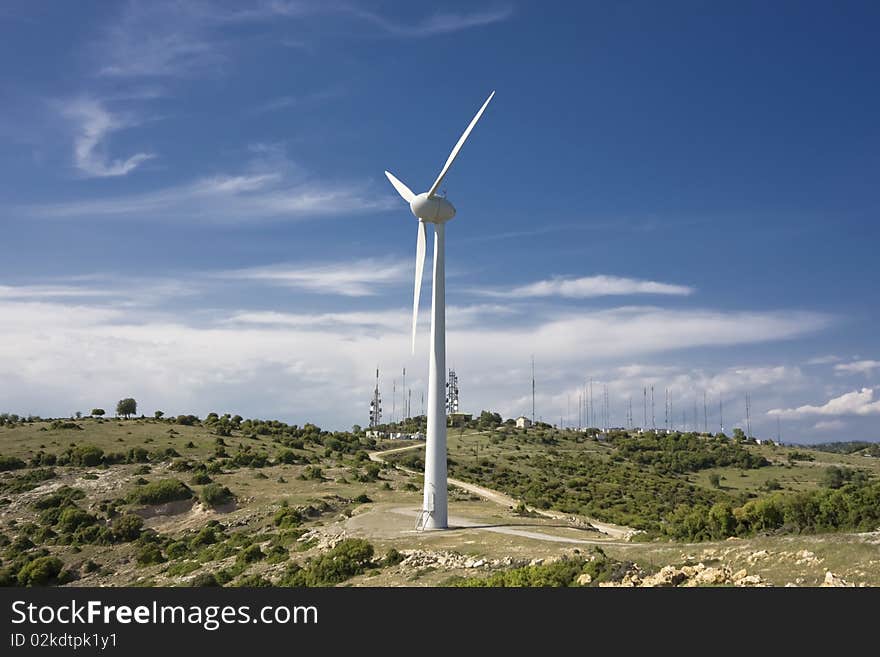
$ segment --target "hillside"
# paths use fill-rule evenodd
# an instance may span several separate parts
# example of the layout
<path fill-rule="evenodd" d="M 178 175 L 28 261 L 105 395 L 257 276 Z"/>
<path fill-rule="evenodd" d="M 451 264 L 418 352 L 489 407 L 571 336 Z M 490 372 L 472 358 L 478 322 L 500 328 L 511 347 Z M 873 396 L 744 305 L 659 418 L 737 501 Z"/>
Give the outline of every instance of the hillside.
<path fill-rule="evenodd" d="M 464 582 L 494 585 L 587 584 L 820 584 L 828 571 L 857 584 L 880 585 L 876 494 L 880 459 L 871 456 L 717 440 L 709 437 L 612 434 L 606 439 L 547 428 L 522 431 L 505 425 L 449 430 L 450 475 L 469 487 L 450 489 L 450 531 L 421 533 L 412 530 L 420 503 L 421 445 L 391 441 L 379 444 L 363 435 L 211 414 L 206 418 L 106 420 L 93 419 L 21 422 L 0 426 L 0 583 L 116 586 L 237 585 L 438 585 Z M 400 447 L 412 448 L 378 455 L 373 452 Z"/>

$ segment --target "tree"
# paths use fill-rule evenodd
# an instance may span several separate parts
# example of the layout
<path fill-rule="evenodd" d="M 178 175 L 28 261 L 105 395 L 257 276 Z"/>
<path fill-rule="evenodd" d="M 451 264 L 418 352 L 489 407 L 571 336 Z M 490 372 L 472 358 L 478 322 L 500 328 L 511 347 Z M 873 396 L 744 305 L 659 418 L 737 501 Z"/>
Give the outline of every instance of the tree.
<path fill-rule="evenodd" d="M 105 410 L 101 408 L 96 408 L 92 409 L 90 414 L 93 416 L 101 417 L 105 415 Z"/>
<path fill-rule="evenodd" d="M 154 418 L 158 420 L 162 418 L 164 414 L 164 412 L 160 410 L 158 410 L 154 412 Z"/>
<path fill-rule="evenodd" d="M 75 414 L 76 419 L 81 419 L 82 417 L 82 412 L 80 411 L 76 411 Z"/>
<path fill-rule="evenodd" d="M 126 398 L 119 401 L 116 408 L 117 415 L 123 415 L 127 419 L 132 415 L 136 413 L 137 407 L 137 403 L 135 399 L 131 398 Z"/>
<path fill-rule="evenodd" d="M 733 436 L 734 440 L 743 441 L 746 437 L 744 431 L 740 428 L 736 427 L 738 428 L 734 428 L 733 432 Z"/>
<path fill-rule="evenodd" d="M 712 487 L 716 488 L 720 488 L 720 484 L 721 478 L 718 473 L 711 473 L 709 476 L 709 482 Z"/>

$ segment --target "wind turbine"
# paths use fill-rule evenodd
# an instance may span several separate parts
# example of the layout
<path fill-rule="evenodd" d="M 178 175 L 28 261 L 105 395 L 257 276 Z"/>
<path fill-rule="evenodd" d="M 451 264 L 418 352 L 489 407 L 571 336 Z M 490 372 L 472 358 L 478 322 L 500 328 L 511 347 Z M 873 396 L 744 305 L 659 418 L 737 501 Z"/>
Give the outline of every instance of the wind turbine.
<path fill-rule="evenodd" d="M 443 529 L 447 527 L 447 467 L 445 384 L 445 223 L 455 217 L 456 209 L 446 198 L 435 194 L 468 137 L 494 95 L 493 91 L 469 124 L 453 149 L 440 173 L 428 191 L 416 195 L 390 172 L 385 171 L 386 176 L 399 194 L 410 206 L 411 211 L 418 221 L 412 328 L 412 353 L 415 353 L 415 343 L 420 291 L 426 253 L 426 223 L 434 224 L 434 246 L 432 310 L 430 349 L 426 447 L 423 506 L 419 521 L 425 529 Z"/>

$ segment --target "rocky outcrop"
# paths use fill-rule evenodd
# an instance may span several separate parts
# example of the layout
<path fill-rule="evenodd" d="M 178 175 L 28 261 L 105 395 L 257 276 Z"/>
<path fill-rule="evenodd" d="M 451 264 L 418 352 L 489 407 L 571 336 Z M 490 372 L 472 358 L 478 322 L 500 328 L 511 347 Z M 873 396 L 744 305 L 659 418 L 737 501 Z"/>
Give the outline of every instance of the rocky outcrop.
<path fill-rule="evenodd" d="M 527 564 L 528 562 L 507 557 L 503 559 L 487 559 L 474 557 L 451 551 L 429 551 L 416 549 L 401 551 L 405 558 L 401 561 L 400 566 L 405 569 L 418 569 L 428 567 L 447 569 L 489 569 L 518 567 Z"/>
<path fill-rule="evenodd" d="M 759 587 L 768 586 L 766 581 L 758 575 L 750 575 L 743 569 L 734 572 L 727 566 L 709 567 L 701 562 L 694 565 L 686 565 L 679 568 L 671 565 L 665 566 L 655 573 L 646 575 L 635 565 L 618 581 L 600 583 L 599 586 L 631 587 L 685 587 L 718 586 Z"/>
<path fill-rule="evenodd" d="M 831 571 L 826 571 L 825 577 L 823 581 L 820 585 L 820 587 L 854 587 L 855 585 L 846 581 L 845 579 L 835 574 Z"/>

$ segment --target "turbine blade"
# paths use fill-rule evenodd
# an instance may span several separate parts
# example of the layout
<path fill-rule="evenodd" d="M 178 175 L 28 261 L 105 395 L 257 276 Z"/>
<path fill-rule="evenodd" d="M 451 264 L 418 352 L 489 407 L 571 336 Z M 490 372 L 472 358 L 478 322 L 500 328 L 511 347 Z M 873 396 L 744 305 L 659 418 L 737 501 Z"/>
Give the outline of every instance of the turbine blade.
<path fill-rule="evenodd" d="M 430 189 L 428 193 L 429 196 L 433 195 L 442 181 L 469 135 L 472 130 L 482 115 L 495 93 L 494 89 L 490 95 L 470 123 L 453 149 L 439 175 Z"/>
<path fill-rule="evenodd" d="M 414 355 L 415 349 L 416 333 L 420 294 L 426 251 L 426 227 L 424 222 L 420 218 L 418 227 L 415 273 L 412 329 L 412 352 Z"/>
<path fill-rule="evenodd" d="M 402 198 L 408 203 L 411 203 L 415 196 L 415 194 L 403 183 L 392 174 L 386 170 L 385 174 L 388 179 Z"/>

